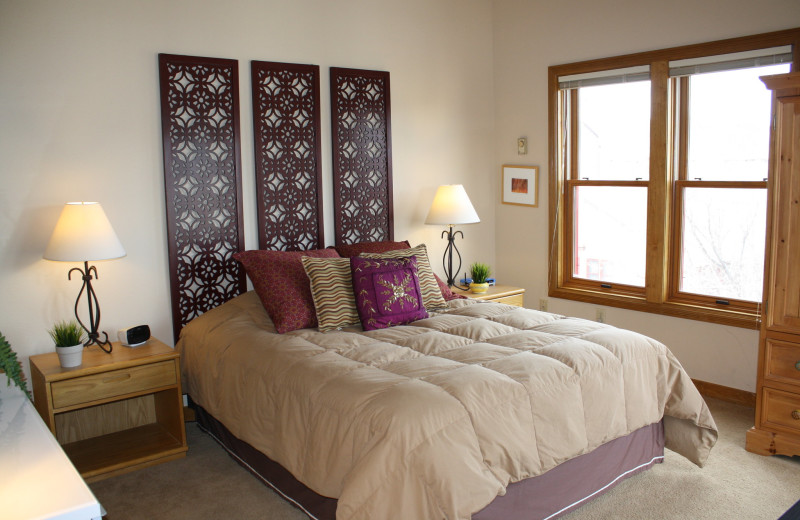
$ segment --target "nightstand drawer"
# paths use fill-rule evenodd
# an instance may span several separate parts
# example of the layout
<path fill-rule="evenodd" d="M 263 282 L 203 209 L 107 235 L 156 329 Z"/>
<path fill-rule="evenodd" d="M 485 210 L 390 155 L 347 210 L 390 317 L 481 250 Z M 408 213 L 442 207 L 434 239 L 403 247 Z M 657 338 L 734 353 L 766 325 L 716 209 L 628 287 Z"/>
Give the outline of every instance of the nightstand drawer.
<path fill-rule="evenodd" d="M 522 308 L 524 304 L 524 293 L 515 295 L 493 299 L 491 301 L 504 304 L 517 306 Z"/>
<path fill-rule="evenodd" d="M 764 387 L 763 390 L 763 424 L 772 427 L 779 427 L 786 428 L 800 432 L 800 395 Z"/>
<path fill-rule="evenodd" d="M 123 395 L 144 391 L 155 388 L 176 384 L 175 364 L 172 360 L 132 367 L 51 383 L 53 407 L 57 409 Z"/>
<path fill-rule="evenodd" d="M 766 377 L 775 380 L 792 383 L 800 383 L 800 344 L 768 339 L 766 341 L 767 348 L 766 355 Z"/>

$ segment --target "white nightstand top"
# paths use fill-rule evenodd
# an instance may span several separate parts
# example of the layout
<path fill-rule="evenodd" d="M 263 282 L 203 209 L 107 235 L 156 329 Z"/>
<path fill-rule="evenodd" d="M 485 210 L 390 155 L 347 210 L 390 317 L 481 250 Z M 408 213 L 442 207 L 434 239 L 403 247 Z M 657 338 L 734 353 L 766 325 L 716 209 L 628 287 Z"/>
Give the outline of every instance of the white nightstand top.
<path fill-rule="evenodd" d="M 0 499 L 2 517 L 7 520 L 50 519 L 75 520 L 100 519 L 104 511 L 26 396 L 15 385 L 7 386 L 7 376 L 0 373 L 0 469 Z"/>

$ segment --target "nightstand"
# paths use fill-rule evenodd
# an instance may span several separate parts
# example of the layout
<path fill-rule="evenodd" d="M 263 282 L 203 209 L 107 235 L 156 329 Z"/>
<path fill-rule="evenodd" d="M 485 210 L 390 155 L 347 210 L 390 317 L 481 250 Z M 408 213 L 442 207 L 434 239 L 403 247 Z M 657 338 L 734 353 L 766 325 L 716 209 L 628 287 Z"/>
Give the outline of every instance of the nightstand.
<path fill-rule="evenodd" d="M 145 345 L 130 349 L 115 341 L 112 354 L 107 354 L 95 346 L 84 349 L 82 366 L 61 369 L 56 352 L 30 356 L 31 376 L 36 409 L 84 479 L 91 482 L 184 456 L 187 451 L 178 352 L 152 337 Z"/>
<path fill-rule="evenodd" d="M 506 285 L 493 285 L 488 288 L 487 292 L 483 293 L 473 293 L 469 291 L 453 291 L 459 294 L 472 299 L 492 301 L 522 307 L 524 307 L 524 295 L 525 289 L 518 287 Z"/>

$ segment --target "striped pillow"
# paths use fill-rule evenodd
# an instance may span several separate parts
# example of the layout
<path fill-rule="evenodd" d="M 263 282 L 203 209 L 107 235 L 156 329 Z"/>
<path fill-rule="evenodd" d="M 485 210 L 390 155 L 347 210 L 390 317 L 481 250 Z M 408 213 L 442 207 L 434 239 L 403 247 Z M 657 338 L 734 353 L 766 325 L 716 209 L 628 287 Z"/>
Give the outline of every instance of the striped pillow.
<path fill-rule="evenodd" d="M 412 248 L 396 250 L 378 254 L 368 253 L 363 253 L 359 256 L 370 258 L 399 258 L 412 256 L 416 256 L 418 272 L 419 284 L 424 306 L 428 311 L 445 307 L 447 305 L 431 268 L 425 244 L 421 244 Z"/>
<path fill-rule="evenodd" d="M 301 261 L 310 282 L 310 287 L 317 317 L 319 330 L 323 332 L 334 330 L 347 326 L 360 324 L 353 291 L 350 263 L 349 258 L 322 258 L 302 257 Z"/>

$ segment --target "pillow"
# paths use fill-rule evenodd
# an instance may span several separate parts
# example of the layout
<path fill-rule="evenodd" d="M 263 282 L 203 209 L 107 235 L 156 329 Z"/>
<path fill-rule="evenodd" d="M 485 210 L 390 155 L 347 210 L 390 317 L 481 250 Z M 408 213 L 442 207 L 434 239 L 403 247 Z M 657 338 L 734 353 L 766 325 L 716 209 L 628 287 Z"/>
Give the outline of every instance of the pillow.
<path fill-rule="evenodd" d="M 302 264 L 310 283 L 310 289 L 317 317 L 319 329 L 322 332 L 338 329 L 345 326 L 359 324 L 360 321 L 354 298 L 350 262 L 348 258 L 315 258 L 306 256 L 301 258 Z"/>
<path fill-rule="evenodd" d="M 364 253 L 360 256 L 370 258 L 399 258 L 413 256 L 417 257 L 417 263 L 419 283 L 425 308 L 429 311 L 440 308 L 445 307 L 446 303 L 439 288 L 430 265 L 425 244 L 421 244 L 412 248 L 399 250 L 395 250 L 379 254 Z"/>
<path fill-rule="evenodd" d="M 466 299 L 467 297 L 463 295 L 455 293 L 451 290 L 451 288 L 434 273 L 434 276 L 440 290 L 445 301 L 450 301 L 454 299 Z"/>
<path fill-rule="evenodd" d="M 303 328 L 316 327 L 317 321 L 309 282 L 301 262 L 303 256 L 322 258 L 335 258 L 339 255 L 331 249 L 304 251 L 279 251 L 253 250 L 236 253 L 232 256 L 243 265 L 263 305 L 273 322 L 278 333 L 283 333 Z"/>
<path fill-rule="evenodd" d="M 403 249 L 407 249 L 411 246 L 408 241 L 397 242 L 393 241 L 383 241 L 381 242 L 363 242 L 354 244 L 334 246 L 337 252 L 342 258 L 348 258 L 358 256 L 363 253 L 382 253 L 394 250 Z"/>
<path fill-rule="evenodd" d="M 350 261 L 355 299 L 362 326 L 365 330 L 375 330 L 408 323 L 428 317 L 422 299 L 417 271 L 417 258 L 411 257 L 392 259 L 374 259 L 362 257 L 351 257 Z"/>

